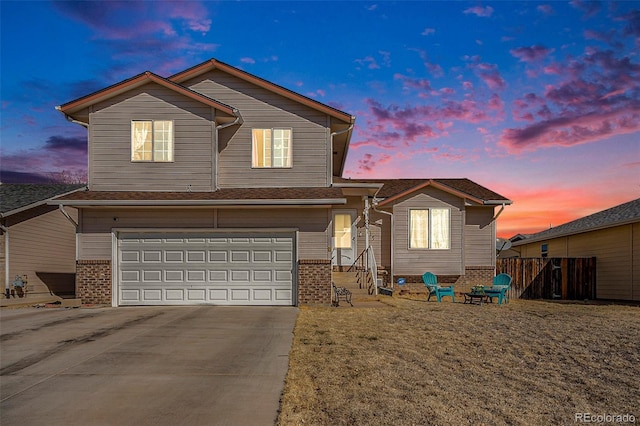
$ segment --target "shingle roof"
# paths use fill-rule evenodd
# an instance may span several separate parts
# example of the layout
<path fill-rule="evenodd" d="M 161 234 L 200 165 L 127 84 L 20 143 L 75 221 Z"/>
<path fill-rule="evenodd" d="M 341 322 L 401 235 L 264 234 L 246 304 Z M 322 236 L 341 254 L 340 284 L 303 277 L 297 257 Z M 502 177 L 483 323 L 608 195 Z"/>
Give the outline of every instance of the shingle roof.
<path fill-rule="evenodd" d="M 82 184 L 0 184 L 0 213 L 4 214 L 11 211 L 43 202 L 53 197 L 73 191 L 86 186 Z"/>
<path fill-rule="evenodd" d="M 505 201 L 510 202 L 509 199 L 474 182 L 466 178 L 449 178 L 427 179 L 356 179 L 334 178 L 334 182 L 339 183 L 363 183 L 367 184 L 374 183 L 379 183 L 384 185 L 378 193 L 379 198 L 388 198 L 393 197 L 424 185 L 428 182 L 432 181 L 445 186 L 454 190 L 485 201 Z"/>
<path fill-rule="evenodd" d="M 640 198 L 628 202 L 561 225 L 538 233 L 529 235 L 527 238 L 514 242 L 514 246 L 525 244 L 536 241 L 543 240 L 605 228 L 640 221 Z"/>
<path fill-rule="evenodd" d="M 81 191 L 72 193 L 56 199 L 64 204 L 88 204 L 92 202 L 103 204 L 109 202 L 116 203 L 130 203 L 141 202 L 147 204 L 155 202 L 159 205 L 178 202 L 186 204 L 190 202 L 258 201 L 271 200 L 281 201 L 288 200 L 310 201 L 321 200 L 340 200 L 344 198 L 342 192 L 339 188 L 313 187 L 311 188 L 252 188 L 222 189 L 211 192 L 159 192 L 137 191 Z"/>

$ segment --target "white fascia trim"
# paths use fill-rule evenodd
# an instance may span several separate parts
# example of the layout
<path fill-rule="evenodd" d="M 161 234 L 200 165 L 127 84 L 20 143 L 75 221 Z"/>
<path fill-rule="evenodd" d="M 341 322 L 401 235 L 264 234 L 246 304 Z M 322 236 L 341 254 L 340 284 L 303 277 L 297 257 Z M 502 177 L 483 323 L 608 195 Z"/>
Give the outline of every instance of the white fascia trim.
<path fill-rule="evenodd" d="M 122 233 L 124 234 L 131 233 L 213 233 L 276 233 L 295 233 L 299 231 L 299 228 L 229 228 L 186 228 L 182 227 L 170 228 L 165 227 L 161 228 L 115 228 L 111 231 L 117 236 Z"/>
<path fill-rule="evenodd" d="M 312 205 L 324 206 L 325 205 L 346 204 L 347 202 L 345 198 L 338 199 L 294 200 L 274 200 L 270 199 L 258 200 L 249 200 L 245 199 L 237 200 L 101 200 L 97 201 L 93 200 L 63 200 L 48 202 L 48 204 L 58 205 L 75 206 L 81 207 L 86 206 L 153 206 L 157 207 L 174 206 L 253 206 L 251 205 L 261 206 L 286 205 L 284 206 Z"/>
<path fill-rule="evenodd" d="M 380 188 L 385 184 L 379 183 L 333 183 L 332 186 L 334 187 L 343 188 L 341 187 L 348 188 Z"/>

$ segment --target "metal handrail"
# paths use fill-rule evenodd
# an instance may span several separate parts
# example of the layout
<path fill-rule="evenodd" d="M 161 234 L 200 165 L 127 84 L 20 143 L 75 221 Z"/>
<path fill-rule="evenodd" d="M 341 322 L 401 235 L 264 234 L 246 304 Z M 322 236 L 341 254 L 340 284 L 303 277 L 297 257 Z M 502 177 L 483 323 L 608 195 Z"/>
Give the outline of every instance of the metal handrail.
<path fill-rule="evenodd" d="M 375 258 L 375 254 L 372 245 L 363 250 L 353 263 L 348 269 L 347 272 L 351 272 L 354 267 L 359 264 L 361 265 L 361 269 L 364 274 L 369 273 L 371 274 L 374 290 L 375 295 L 379 294 L 378 293 L 377 276 L 377 263 Z"/>

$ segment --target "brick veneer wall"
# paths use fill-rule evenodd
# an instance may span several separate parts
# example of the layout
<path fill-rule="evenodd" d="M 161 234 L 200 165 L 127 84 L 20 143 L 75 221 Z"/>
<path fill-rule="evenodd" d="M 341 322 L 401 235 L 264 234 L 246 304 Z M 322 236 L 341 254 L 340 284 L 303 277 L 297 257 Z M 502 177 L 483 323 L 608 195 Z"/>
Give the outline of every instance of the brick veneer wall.
<path fill-rule="evenodd" d="M 490 266 L 468 266 L 465 270 L 465 275 L 438 275 L 438 283 L 446 285 L 454 285 L 454 289 L 455 293 L 464 293 L 470 291 L 472 286 L 477 285 L 483 285 L 488 286 L 492 284 L 494 273 L 494 268 Z M 428 293 L 423 283 L 421 275 L 412 275 L 406 276 L 397 274 L 394 278 L 394 288 L 401 294 L 411 293 L 415 294 Z M 397 286 L 397 279 L 400 277 L 405 278 L 406 284 L 402 286 Z"/>
<path fill-rule="evenodd" d="M 461 292 L 466 292 L 470 291 L 472 286 L 479 285 L 489 286 L 492 285 L 495 271 L 495 268 L 491 266 L 467 266 L 466 268 L 464 280 L 460 289 Z"/>
<path fill-rule="evenodd" d="M 300 305 L 331 305 L 331 286 L 332 272 L 331 261 L 322 259 L 320 260 L 299 260 L 298 267 L 298 299 Z"/>
<path fill-rule="evenodd" d="M 76 263 L 76 297 L 81 299 L 83 304 L 104 304 L 111 305 L 112 301 L 112 281 L 111 260 L 78 260 Z"/>

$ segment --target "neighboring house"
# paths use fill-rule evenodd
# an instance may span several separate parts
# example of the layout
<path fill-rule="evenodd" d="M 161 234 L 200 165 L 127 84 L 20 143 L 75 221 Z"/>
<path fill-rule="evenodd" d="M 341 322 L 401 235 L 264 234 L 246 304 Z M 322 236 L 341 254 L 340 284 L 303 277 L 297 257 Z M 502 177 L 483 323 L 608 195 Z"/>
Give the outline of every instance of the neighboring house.
<path fill-rule="evenodd" d="M 513 249 L 520 252 L 520 257 L 596 257 L 596 298 L 601 299 L 640 301 L 640 198 L 611 208 L 529 236 L 513 243 Z"/>
<path fill-rule="evenodd" d="M 14 293 L 10 300 L 19 299 L 29 303 L 44 300 L 56 300 L 60 297 L 52 297 L 51 292 L 59 292 L 64 286 L 65 282 L 71 285 L 71 291 L 66 289 L 67 293 L 72 293 L 76 266 L 76 231 L 73 223 L 59 211 L 57 206 L 46 204 L 51 198 L 76 191 L 85 185 L 47 184 L 0 184 L 0 232 L 2 236 L 0 240 L 0 275 L 3 281 L 2 292 L 5 296 L 7 290 Z M 16 275 L 26 280 L 26 293 L 22 293 L 22 288 L 12 288 Z M 72 220 L 77 220 L 77 211 L 71 208 L 68 212 Z"/>
<path fill-rule="evenodd" d="M 77 276 L 78 296 L 85 302 L 125 305 L 191 304 L 264 305 L 330 304 L 332 272 L 349 267 L 370 242 L 381 270 L 387 270 L 387 284 L 401 275 L 417 278 L 427 270 L 454 277 L 461 289 L 466 279 L 490 281 L 495 269 L 495 207 L 510 204 L 509 200 L 467 179 L 401 180 L 350 180 L 341 178 L 356 117 L 296 93 L 213 59 L 165 79 L 149 71 L 56 108 L 69 119 L 88 128 L 89 176 L 88 190 L 59 198 L 54 202 L 79 209 Z"/>

